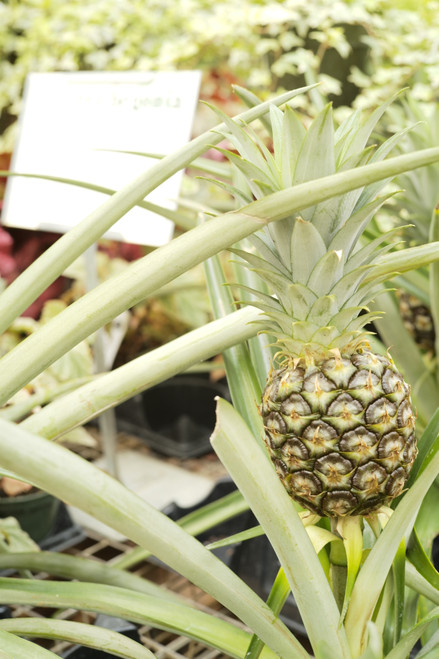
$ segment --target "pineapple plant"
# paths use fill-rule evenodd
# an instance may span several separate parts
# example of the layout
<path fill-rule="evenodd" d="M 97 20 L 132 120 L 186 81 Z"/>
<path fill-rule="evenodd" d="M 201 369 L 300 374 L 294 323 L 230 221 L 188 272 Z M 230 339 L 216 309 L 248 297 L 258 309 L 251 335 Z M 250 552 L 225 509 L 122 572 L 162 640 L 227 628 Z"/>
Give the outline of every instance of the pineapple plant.
<path fill-rule="evenodd" d="M 422 245 L 434 239 L 431 233 L 436 216 L 435 211 L 439 198 L 437 182 L 439 173 L 439 166 L 435 163 L 425 167 L 399 175 L 395 181 L 401 189 L 393 206 L 393 221 L 400 225 L 404 239 L 412 245 Z M 405 327 L 421 351 L 434 355 L 435 349 L 435 322 L 432 316 L 427 268 L 401 279 L 401 287 L 395 293 L 401 318 Z M 409 123 L 412 127 L 404 136 L 405 149 L 420 149 L 439 144 L 439 111 L 435 104 L 422 104 L 409 97 L 391 109 L 391 124 L 404 129 Z"/>
<path fill-rule="evenodd" d="M 366 308 L 381 284 L 373 275 L 373 265 L 386 248 L 381 245 L 388 236 L 382 235 L 362 246 L 361 236 L 375 212 L 389 196 L 379 194 L 384 181 L 317 204 L 265 228 L 250 238 L 251 250 L 233 250 L 272 289 L 269 295 L 258 288 L 250 290 L 256 300 L 250 302 L 265 313 L 265 332 L 275 338 L 278 352 L 264 388 L 260 409 L 265 431 L 265 443 L 277 473 L 291 498 L 316 514 L 329 518 L 371 514 L 401 494 L 416 456 L 415 416 L 410 399 L 410 388 L 388 354 L 377 354 L 371 349 L 365 327 L 375 316 Z M 306 131 L 293 109 L 271 108 L 270 125 L 273 149 L 269 150 L 255 131 L 238 128 L 230 120 L 224 133 L 234 149 L 225 152 L 236 169 L 236 183 L 230 191 L 248 201 L 286 187 L 384 158 L 399 138 L 395 135 L 377 149 L 369 148 L 367 142 L 374 125 L 385 108 L 381 108 L 364 123 L 356 112 L 335 130 L 331 106 L 327 104 Z"/>

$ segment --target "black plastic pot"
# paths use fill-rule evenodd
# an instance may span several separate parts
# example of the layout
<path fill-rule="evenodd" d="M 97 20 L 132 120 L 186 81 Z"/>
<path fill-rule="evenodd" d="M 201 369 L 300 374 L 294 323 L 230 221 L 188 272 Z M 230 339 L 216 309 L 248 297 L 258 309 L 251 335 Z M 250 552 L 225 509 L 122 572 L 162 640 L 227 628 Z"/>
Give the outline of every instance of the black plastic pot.
<path fill-rule="evenodd" d="M 133 624 L 122 619 L 100 614 L 97 618 L 95 623 L 96 625 L 122 634 L 140 643 L 140 638 L 137 627 Z M 108 653 L 104 651 L 77 645 L 68 650 L 62 655 L 63 659 L 114 659 L 114 655 Z"/>
<path fill-rule="evenodd" d="M 246 511 L 235 517 L 217 525 L 211 529 L 198 535 L 197 539 L 205 545 L 218 541 L 240 532 L 257 524 L 256 519 L 251 511 Z M 175 503 L 169 504 L 162 512 L 175 521 L 207 504 L 212 503 L 236 490 L 236 486 L 230 478 L 226 477 L 217 482 L 209 494 L 200 502 L 193 506 L 184 508 Z M 233 562 L 237 544 L 227 546 L 215 549 L 211 551 L 228 566 Z"/>
<path fill-rule="evenodd" d="M 203 455 L 211 450 L 209 439 L 215 425 L 215 396 L 229 398 L 228 388 L 220 383 L 215 383 L 201 376 L 179 375 L 137 395 L 116 408 L 117 423 L 120 430 L 136 435 L 155 451 L 170 456 L 184 459 Z"/>
<path fill-rule="evenodd" d="M 0 518 L 13 517 L 17 519 L 22 529 L 28 533 L 35 542 L 39 542 L 46 538 L 54 525 L 59 509 L 61 503 L 60 500 L 45 492 L 39 490 L 14 497 L 0 497 Z"/>

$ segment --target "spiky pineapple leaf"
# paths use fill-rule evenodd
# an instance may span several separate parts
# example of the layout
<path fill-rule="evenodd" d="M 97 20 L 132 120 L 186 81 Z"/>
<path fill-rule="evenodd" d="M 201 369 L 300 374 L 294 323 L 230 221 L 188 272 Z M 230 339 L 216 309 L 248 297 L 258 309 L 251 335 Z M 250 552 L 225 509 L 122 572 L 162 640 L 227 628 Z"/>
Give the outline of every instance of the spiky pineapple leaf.
<path fill-rule="evenodd" d="M 233 120 L 220 110 L 216 109 L 216 113 L 222 118 L 227 127 L 226 131 L 221 132 L 233 145 L 241 155 L 244 158 L 253 163 L 258 167 L 264 170 L 268 168 L 273 180 L 273 189 L 277 189 L 281 186 L 280 171 L 276 164 L 274 157 L 267 148 L 263 141 L 249 125 L 241 126 L 237 125 Z"/>
<path fill-rule="evenodd" d="M 309 317 L 315 322 L 325 325 L 329 323 L 339 310 L 337 299 L 334 295 L 325 295 L 317 299 L 309 311 Z"/>
<path fill-rule="evenodd" d="M 284 141 L 284 113 L 278 108 L 274 106 L 270 106 L 270 120 L 272 129 L 273 149 L 274 159 L 277 167 L 283 178 L 283 172 L 285 148 Z M 288 180 L 292 181 L 292 177 Z M 282 179 L 282 187 L 284 183 Z M 290 162 L 288 157 L 287 162 Z"/>
<path fill-rule="evenodd" d="M 351 154 L 356 153 L 363 150 L 367 143 L 375 127 L 388 108 L 402 92 L 399 92 L 388 99 L 372 112 L 372 113 L 358 130 L 354 132 L 346 153 Z"/>
<path fill-rule="evenodd" d="M 227 157 L 234 166 L 243 173 L 247 180 L 247 182 L 254 196 L 259 199 L 264 196 L 264 195 L 260 189 L 255 183 L 256 180 L 263 181 L 266 186 L 273 192 L 273 187 L 272 182 L 268 176 L 266 171 L 263 170 L 252 162 L 231 151 L 216 146 L 215 149 Z"/>
<path fill-rule="evenodd" d="M 233 89 L 239 98 L 244 102 L 247 107 L 252 108 L 262 103 L 261 99 L 257 95 L 250 91 L 238 85 L 232 85 Z M 272 129 L 270 120 L 268 119 L 266 115 L 262 115 L 259 119 L 269 134 L 271 134 Z"/>
<path fill-rule="evenodd" d="M 284 264 L 281 263 L 279 253 L 276 246 L 267 231 L 266 233 L 259 232 L 251 235 L 247 238 L 248 242 L 258 251 L 262 258 L 272 263 L 277 261 L 279 268 L 285 269 L 285 273 L 289 272 Z"/>
<path fill-rule="evenodd" d="M 334 344 L 334 343 L 339 335 L 337 328 L 328 325 L 328 326 L 318 328 L 312 335 L 312 342 L 320 345 L 325 346 L 329 344 Z"/>
<path fill-rule="evenodd" d="M 293 182 L 297 184 L 317 178 L 335 173 L 334 142 L 334 132 L 333 119 L 331 105 L 328 104 L 317 116 L 306 133 L 304 138 L 298 155 Z"/>
<path fill-rule="evenodd" d="M 307 320 L 308 321 L 298 321 L 291 323 L 294 331 L 294 338 L 304 343 L 310 342 L 312 338 L 316 333 L 322 329 L 318 324 L 315 324 Z"/>
<path fill-rule="evenodd" d="M 264 159 L 259 148 L 247 133 L 247 126 L 244 128 L 235 122 L 225 113 L 219 108 L 208 103 L 206 104 L 214 111 L 225 125 L 227 130 L 221 130 L 221 134 L 228 138 L 231 143 L 236 147 L 237 147 L 242 156 L 251 162 L 255 163 L 256 166 L 264 168 Z"/>
<path fill-rule="evenodd" d="M 261 291 L 254 289 L 249 286 L 239 283 L 235 284 L 236 288 L 241 291 L 245 291 L 256 297 L 260 303 L 264 303 L 264 310 L 269 310 L 284 312 L 284 307 L 278 299 Z M 256 307 L 256 302 L 252 300 L 252 305 Z"/>
<path fill-rule="evenodd" d="M 310 307 L 313 305 L 317 298 L 316 294 L 307 287 L 297 283 L 289 284 L 288 293 L 291 307 L 294 311 L 294 317 L 300 320 L 305 320 L 308 315 Z"/>
<path fill-rule="evenodd" d="M 342 264 L 342 253 L 339 251 L 332 250 L 324 255 L 322 257 L 315 266 L 311 274 L 307 283 L 308 287 L 318 296 L 324 295 L 328 293 L 339 279 L 343 271 Z"/>
<path fill-rule="evenodd" d="M 197 176 L 196 178 L 202 180 L 212 183 L 216 186 L 225 190 L 234 198 L 241 201 L 242 203 L 247 204 L 253 200 L 251 196 L 246 194 L 243 190 L 231 184 L 221 180 L 208 177 L 201 176 Z"/>
<path fill-rule="evenodd" d="M 394 193 L 390 192 L 388 194 L 378 198 L 361 208 L 349 218 L 337 232 L 327 248 L 337 250 L 342 249 L 345 262 L 349 259 L 351 253 L 357 243 L 359 238 L 375 213 Z"/>
<path fill-rule="evenodd" d="M 293 230 L 291 236 L 291 269 L 293 273 L 294 281 L 302 284 L 306 284 L 316 263 L 326 254 L 326 246 L 322 238 L 317 230 L 310 222 L 304 221 L 299 215 L 295 221 Z"/>
<path fill-rule="evenodd" d="M 380 247 L 384 240 L 389 240 L 391 236 L 398 233 L 399 229 L 395 227 L 395 229 L 371 241 L 355 253 L 351 257 L 347 262 L 345 268 L 345 272 L 350 272 L 350 271 L 368 263 L 372 263 L 384 255 L 398 247 L 399 243 L 393 243 L 389 242 L 381 248 Z"/>
<path fill-rule="evenodd" d="M 312 220 L 317 229 L 326 236 L 326 240 L 327 244 L 351 216 L 362 193 L 363 188 L 360 187 L 348 193 L 337 196 L 316 205 Z M 341 172 L 359 167 L 368 163 L 370 159 L 373 146 L 358 154 L 356 154 L 344 162 L 340 164 L 337 171 Z"/>
<path fill-rule="evenodd" d="M 283 178 L 282 182 L 284 188 L 292 185 L 294 179 L 298 154 L 306 133 L 305 127 L 294 110 L 287 106 L 284 112 L 282 141 L 283 147 L 281 161 L 282 167 L 281 169 Z"/>
<path fill-rule="evenodd" d="M 284 300 L 289 300 L 289 281 L 282 276 L 265 268 L 253 268 L 253 271 L 256 273 L 271 286 L 272 290 L 276 291 L 279 299 Z"/>
<path fill-rule="evenodd" d="M 382 314 L 379 312 L 369 312 L 359 316 L 358 316 L 349 323 L 346 327 L 346 333 L 356 333 L 364 327 L 364 325 L 380 318 Z"/>
<path fill-rule="evenodd" d="M 378 162 L 384 159 L 398 144 L 404 135 L 412 129 L 412 127 L 408 127 L 392 136 L 376 149 L 370 159 L 370 162 Z M 356 207 L 358 207 L 368 203 L 372 199 L 390 182 L 391 178 L 387 178 L 365 187 L 358 199 Z"/>
<path fill-rule="evenodd" d="M 331 324 L 335 326 L 339 331 L 341 333 L 347 328 L 354 318 L 355 318 L 364 310 L 364 306 L 349 306 L 349 307 L 342 309 L 335 314 L 330 320 Z"/>
<path fill-rule="evenodd" d="M 278 250 L 280 257 L 284 264 L 291 264 L 291 231 L 294 220 L 291 216 L 282 220 L 275 222 L 269 224 L 267 228 L 270 235 Z"/>
<path fill-rule="evenodd" d="M 351 298 L 358 289 L 360 285 L 367 273 L 373 266 L 369 265 L 365 265 L 345 274 L 331 289 L 332 294 L 336 295 L 339 300 L 341 306 L 351 299 Z"/>
<path fill-rule="evenodd" d="M 281 261 L 276 256 L 270 252 L 269 255 L 270 259 L 264 259 L 257 255 L 244 250 L 231 248 L 229 251 L 238 256 L 256 269 L 261 270 L 261 269 L 268 270 L 283 277 L 290 278 L 291 274 L 283 265 Z"/>
<path fill-rule="evenodd" d="M 334 138 L 335 144 L 334 150 L 337 162 L 342 162 L 349 156 L 348 153 L 349 145 L 352 141 L 348 139 L 353 136 L 360 126 L 361 120 L 361 111 L 356 110 L 350 114 L 347 119 L 338 126 L 335 132 Z"/>

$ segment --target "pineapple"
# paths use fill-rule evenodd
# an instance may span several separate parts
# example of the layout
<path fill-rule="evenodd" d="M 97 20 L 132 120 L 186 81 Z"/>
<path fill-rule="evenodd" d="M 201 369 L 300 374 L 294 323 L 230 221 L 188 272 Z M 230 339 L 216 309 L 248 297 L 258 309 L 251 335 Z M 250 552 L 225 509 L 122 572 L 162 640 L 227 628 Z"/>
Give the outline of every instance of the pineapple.
<path fill-rule="evenodd" d="M 420 349 L 429 353 L 434 353 L 436 336 L 433 318 L 429 307 L 425 304 L 416 296 L 406 291 L 399 289 L 395 293 L 398 302 L 399 310 L 404 326 Z"/>
<path fill-rule="evenodd" d="M 262 396 L 260 409 L 265 429 L 265 443 L 277 473 L 291 498 L 318 515 L 334 518 L 350 515 L 369 515 L 401 493 L 417 453 L 410 388 L 388 355 L 376 354 L 371 350 L 364 327 L 375 317 L 366 306 L 377 291 L 382 281 L 373 281 L 371 269 L 375 259 L 387 249 L 381 246 L 387 236 L 360 245 L 361 235 L 376 211 L 390 195 L 378 196 L 384 183 L 372 185 L 320 203 L 286 219 L 270 224 L 251 238 L 251 248 L 234 250 L 269 288 L 269 293 L 250 289 L 256 300 L 252 304 L 263 310 L 266 319 L 264 331 L 275 338 L 278 350 Z M 397 141 L 396 135 L 376 150 L 365 147 L 371 131 L 385 109 L 381 107 L 363 124 L 359 113 L 354 113 L 335 131 L 331 105 L 323 109 L 306 130 L 293 109 L 271 108 L 270 123 L 273 149 L 269 150 L 257 134 L 227 121 L 225 135 L 234 149 L 224 152 L 234 166 L 235 178 L 231 192 L 242 199 L 260 198 L 273 191 L 384 158 Z"/>

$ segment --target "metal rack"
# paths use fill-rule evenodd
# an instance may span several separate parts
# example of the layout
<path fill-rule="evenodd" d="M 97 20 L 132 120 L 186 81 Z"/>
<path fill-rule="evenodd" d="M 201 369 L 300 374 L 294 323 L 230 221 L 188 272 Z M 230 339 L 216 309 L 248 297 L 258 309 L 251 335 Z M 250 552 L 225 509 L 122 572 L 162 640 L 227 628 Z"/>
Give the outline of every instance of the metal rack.
<path fill-rule="evenodd" d="M 168 589 L 181 595 L 191 604 L 204 611 L 220 617 L 240 626 L 227 610 L 206 593 L 189 582 L 185 578 L 162 565 L 146 559 L 132 569 L 133 573 L 162 585 Z M 229 656 L 211 648 L 207 648 L 197 641 L 143 624 L 138 630 L 142 642 L 159 659 L 229 659 Z M 130 541 L 119 541 L 105 538 L 87 529 L 81 541 L 64 551 L 72 555 L 103 561 L 110 563 L 130 551 L 134 547 Z M 11 607 L 13 617 L 46 617 L 54 614 L 56 610 L 44 608 L 19 605 Z M 56 612 L 58 618 L 93 624 L 97 614 L 71 609 Z M 41 639 L 39 643 L 44 647 L 59 655 L 71 647 L 68 643 Z M 46 573 L 39 573 L 34 576 L 40 579 L 50 578 Z"/>

